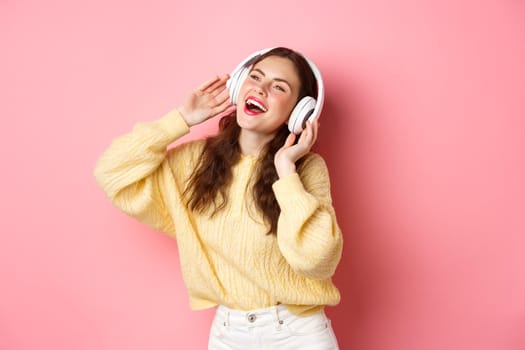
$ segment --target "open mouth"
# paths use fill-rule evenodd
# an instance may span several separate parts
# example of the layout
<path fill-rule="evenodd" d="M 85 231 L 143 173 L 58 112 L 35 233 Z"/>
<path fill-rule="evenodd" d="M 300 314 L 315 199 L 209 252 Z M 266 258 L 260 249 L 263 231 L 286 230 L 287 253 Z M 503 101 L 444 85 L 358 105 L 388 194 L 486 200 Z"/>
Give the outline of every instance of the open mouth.
<path fill-rule="evenodd" d="M 250 115 L 255 115 L 267 112 L 267 108 L 262 101 L 259 100 L 253 97 L 248 97 L 248 98 L 245 103 L 245 112 L 246 112 Z"/>

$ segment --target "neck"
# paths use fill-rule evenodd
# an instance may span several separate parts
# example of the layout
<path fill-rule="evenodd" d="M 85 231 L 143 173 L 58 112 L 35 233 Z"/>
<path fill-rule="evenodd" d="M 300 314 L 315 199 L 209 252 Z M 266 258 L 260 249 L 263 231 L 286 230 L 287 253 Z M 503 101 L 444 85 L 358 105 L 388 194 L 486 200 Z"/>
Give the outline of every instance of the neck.
<path fill-rule="evenodd" d="M 239 144 L 242 154 L 245 155 L 258 156 L 264 147 L 275 135 L 273 134 L 269 134 L 265 135 L 258 133 L 253 132 L 242 128 L 239 137 Z"/>

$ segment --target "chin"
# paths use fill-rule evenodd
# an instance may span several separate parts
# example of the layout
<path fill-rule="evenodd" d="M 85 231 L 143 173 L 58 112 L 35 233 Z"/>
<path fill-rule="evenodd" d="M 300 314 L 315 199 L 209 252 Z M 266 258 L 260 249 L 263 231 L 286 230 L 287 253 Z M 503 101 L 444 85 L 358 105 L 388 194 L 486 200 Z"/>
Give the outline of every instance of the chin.
<path fill-rule="evenodd" d="M 238 126 L 243 129 L 252 129 L 253 127 L 249 121 L 249 117 L 245 116 L 241 111 L 241 113 L 237 113 L 236 117 L 236 121 Z"/>

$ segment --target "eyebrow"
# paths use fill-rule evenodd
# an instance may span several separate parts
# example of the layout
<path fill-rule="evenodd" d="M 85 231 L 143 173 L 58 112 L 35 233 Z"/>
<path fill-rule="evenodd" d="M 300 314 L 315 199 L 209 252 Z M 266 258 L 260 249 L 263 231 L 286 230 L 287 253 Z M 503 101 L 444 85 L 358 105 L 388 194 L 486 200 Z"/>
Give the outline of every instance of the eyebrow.
<path fill-rule="evenodd" d="M 280 78 L 274 78 L 273 80 L 275 81 L 282 82 L 288 85 L 290 89 L 292 89 L 291 85 L 287 80 Z M 266 76 L 266 75 L 262 70 L 258 68 L 254 68 L 253 71 L 256 71 L 260 73 L 261 75 Z"/>

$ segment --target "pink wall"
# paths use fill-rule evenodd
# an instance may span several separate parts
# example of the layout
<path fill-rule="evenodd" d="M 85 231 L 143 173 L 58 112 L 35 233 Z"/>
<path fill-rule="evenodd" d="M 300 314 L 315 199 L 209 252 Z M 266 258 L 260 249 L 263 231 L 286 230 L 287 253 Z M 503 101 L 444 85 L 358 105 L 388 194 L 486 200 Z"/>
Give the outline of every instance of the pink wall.
<path fill-rule="evenodd" d="M 315 60 L 324 72 L 328 94 L 317 150 L 326 157 L 332 176 L 334 200 L 346 241 L 343 259 L 335 279 L 344 296 L 339 307 L 328 309 L 343 349 L 376 350 L 456 349 L 509 350 L 525 349 L 525 221 L 524 217 L 525 179 L 525 7 L 522 1 L 503 0 L 293 1 L 269 0 L 260 4 L 241 1 L 155 1 L 93 0 L 79 5 L 67 0 L 4 0 L 0 2 L 1 157 L 3 164 L 1 177 L 0 294 L 0 349 L 91 349 L 205 349 L 212 312 L 191 312 L 179 271 L 176 242 L 133 221 L 113 208 L 96 186 L 92 174 L 94 162 L 112 138 L 130 129 L 135 122 L 158 117 L 173 107 L 192 88 L 212 74 L 228 72 L 248 53 L 267 46 L 286 45 L 302 51 Z M 195 129 L 190 137 L 199 137 L 215 129 L 214 122 Z"/>

